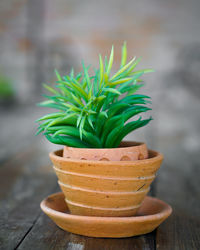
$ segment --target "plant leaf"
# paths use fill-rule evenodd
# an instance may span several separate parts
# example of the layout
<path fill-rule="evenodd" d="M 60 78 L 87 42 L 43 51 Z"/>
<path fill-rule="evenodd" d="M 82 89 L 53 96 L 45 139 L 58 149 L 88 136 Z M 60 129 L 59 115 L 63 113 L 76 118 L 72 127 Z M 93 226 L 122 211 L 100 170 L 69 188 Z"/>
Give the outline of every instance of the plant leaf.
<path fill-rule="evenodd" d="M 136 58 L 135 56 L 129 63 L 124 66 L 110 79 L 111 81 L 118 77 L 118 76 L 127 70 L 131 65 L 131 63 L 132 65 Z"/>
<path fill-rule="evenodd" d="M 114 46 L 112 46 L 110 55 L 107 69 L 106 74 L 107 72 L 108 78 L 113 64 L 114 54 Z"/>
<path fill-rule="evenodd" d="M 144 126 L 148 124 L 152 119 L 151 116 L 149 119 L 141 120 L 141 116 L 137 121 L 133 121 L 126 124 L 122 129 L 118 136 L 113 145 L 115 145 L 115 147 L 119 147 L 118 146 L 125 136 L 129 134 L 131 132 L 136 129 Z"/>
<path fill-rule="evenodd" d="M 56 75 L 58 80 L 61 81 L 62 81 L 62 79 L 60 75 L 56 69 L 55 71 Z"/>
<path fill-rule="evenodd" d="M 102 89 L 104 92 L 108 92 L 113 93 L 119 95 L 121 95 L 120 91 L 116 90 L 118 89 L 108 88 L 104 88 Z"/>
<path fill-rule="evenodd" d="M 101 87 L 103 81 L 104 73 L 104 68 L 102 58 L 100 54 L 99 57 L 99 63 L 100 67 L 99 74 L 99 87 Z"/>
<path fill-rule="evenodd" d="M 127 51 L 126 42 L 124 42 L 122 49 L 121 65 L 121 67 L 124 67 L 126 63 L 127 57 Z"/>

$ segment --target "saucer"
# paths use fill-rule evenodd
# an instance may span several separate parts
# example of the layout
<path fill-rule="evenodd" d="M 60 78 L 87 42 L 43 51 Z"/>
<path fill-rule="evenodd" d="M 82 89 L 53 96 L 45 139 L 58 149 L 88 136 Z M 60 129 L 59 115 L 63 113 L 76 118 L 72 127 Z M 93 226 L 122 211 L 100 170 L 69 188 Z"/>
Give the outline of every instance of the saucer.
<path fill-rule="evenodd" d="M 93 237 L 98 237 L 117 238 L 128 237 L 150 233 L 160 225 L 172 212 L 171 206 L 160 200 L 149 196 L 146 196 L 140 208 L 135 216 L 127 217 L 102 217 L 88 216 L 72 215 L 69 211 L 64 199 L 64 194 L 60 192 L 51 195 L 42 201 L 40 205 L 42 210 L 55 222 L 57 226 L 66 231 L 76 234 Z"/>

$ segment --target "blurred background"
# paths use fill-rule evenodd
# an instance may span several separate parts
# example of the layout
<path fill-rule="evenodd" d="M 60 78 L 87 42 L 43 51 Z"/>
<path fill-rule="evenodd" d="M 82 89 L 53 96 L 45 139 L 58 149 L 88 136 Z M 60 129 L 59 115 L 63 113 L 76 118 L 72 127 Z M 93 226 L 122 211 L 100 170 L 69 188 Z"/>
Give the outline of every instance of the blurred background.
<path fill-rule="evenodd" d="M 112 44 L 114 44 L 116 65 L 120 62 L 121 48 L 123 41 L 127 41 L 128 53 L 129 57 L 136 56 L 141 56 L 142 60 L 137 69 L 154 68 L 157 72 L 145 75 L 146 86 L 141 90 L 152 97 L 153 103 L 152 115 L 154 119 L 148 126 L 129 135 L 127 139 L 146 141 L 149 147 L 159 150 L 165 154 L 165 159 L 171 166 L 176 165 L 179 158 L 185 158 L 185 165 L 178 170 L 187 176 L 187 172 L 195 170 L 189 164 L 191 156 L 199 165 L 200 135 L 200 18 L 199 12 L 200 6 L 200 0 L 142 0 L 138 1 L 124 0 L 97 1 L 87 0 L 83 1 L 73 0 L 1 0 L 0 5 L 0 153 L 0 161 L 3 162 L 13 155 L 35 145 L 45 152 L 55 149 L 57 145 L 52 145 L 42 136 L 34 136 L 37 127 L 34 121 L 48 111 L 44 108 L 36 107 L 36 103 L 43 100 L 42 95 L 42 82 L 51 83 L 55 80 L 54 69 L 56 68 L 62 74 L 67 74 L 72 66 L 79 70 L 82 58 L 87 64 L 98 65 L 98 54 L 109 54 Z M 44 159 L 48 159 L 47 153 Z"/>

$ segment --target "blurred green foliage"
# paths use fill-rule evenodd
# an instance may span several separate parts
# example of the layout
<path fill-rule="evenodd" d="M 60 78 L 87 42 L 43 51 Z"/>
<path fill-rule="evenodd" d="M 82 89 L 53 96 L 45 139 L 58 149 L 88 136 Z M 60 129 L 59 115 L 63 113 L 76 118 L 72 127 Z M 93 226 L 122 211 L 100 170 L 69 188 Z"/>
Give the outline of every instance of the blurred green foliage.
<path fill-rule="evenodd" d="M 3 75 L 0 75 L 0 99 L 6 99 L 13 98 L 15 94 L 15 91 L 13 87 L 12 81 Z"/>

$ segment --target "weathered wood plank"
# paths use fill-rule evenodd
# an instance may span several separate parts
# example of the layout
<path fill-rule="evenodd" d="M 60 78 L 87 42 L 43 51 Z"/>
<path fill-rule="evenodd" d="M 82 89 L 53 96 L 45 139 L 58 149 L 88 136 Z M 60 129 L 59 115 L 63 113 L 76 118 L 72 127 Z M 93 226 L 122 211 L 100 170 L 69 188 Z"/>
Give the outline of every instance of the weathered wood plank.
<path fill-rule="evenodd" d="M 48 156 L 43 157 L 43 153 L 34 147 L 30 147 L 30 149 L 23 153 L 17 155 L 5 164 L 0 167 L 0 174 L 1 178 L 0 187 L 0 215 L 1 213 L 0 222 L 0 245 L 2 249 L 14 249 L 22 240 L 29 231 L 37 219 L 37 218 L 41 212 L 39 206 L 40 201 L 47 195 L 50 194 L 55 187 L 56 183 L 56 179 L 50 167 L 46 167 Z"/>
<path fill-rule="evenodd" d="M 155 232 L 152 233 L 145 236 L 141 236 L 129 238 L 119 239 L 110 239 L 98 238 L 86 237 L 66 232 L 58 228 L 46 215 L 42 214 L 34 225 L 32 229 L 21 244 L 18 249 L 53 249 L 70 249 L 77 250 L 75 249 L 100 250 L 104 249 L 107 250 L 120 250 L 131 249 L 135 250 L 146 249 L 151 250 L 155 249 L 155 241 L 154 243 L 155 236 Z"/>
<path fill-rule="evenodd" d="M 166 221 L 158 228 L 156 237 L 157 249 L 164 250 L 172 249 L 191 250 L 200 249 L 200 217 L 199 213 L 200 207 L 200 191 L 199 178 L 200 174 L 199 161 L 199 153 L 190 153 L 178 148 L 177 147 L 176 154 L 167 153 L 165 162 L 166 162 L 160 174 L 157 185 L 157 193 L 158 197 L 170 203 L 173 209 L 173 213 L 170 218 Z"/>

